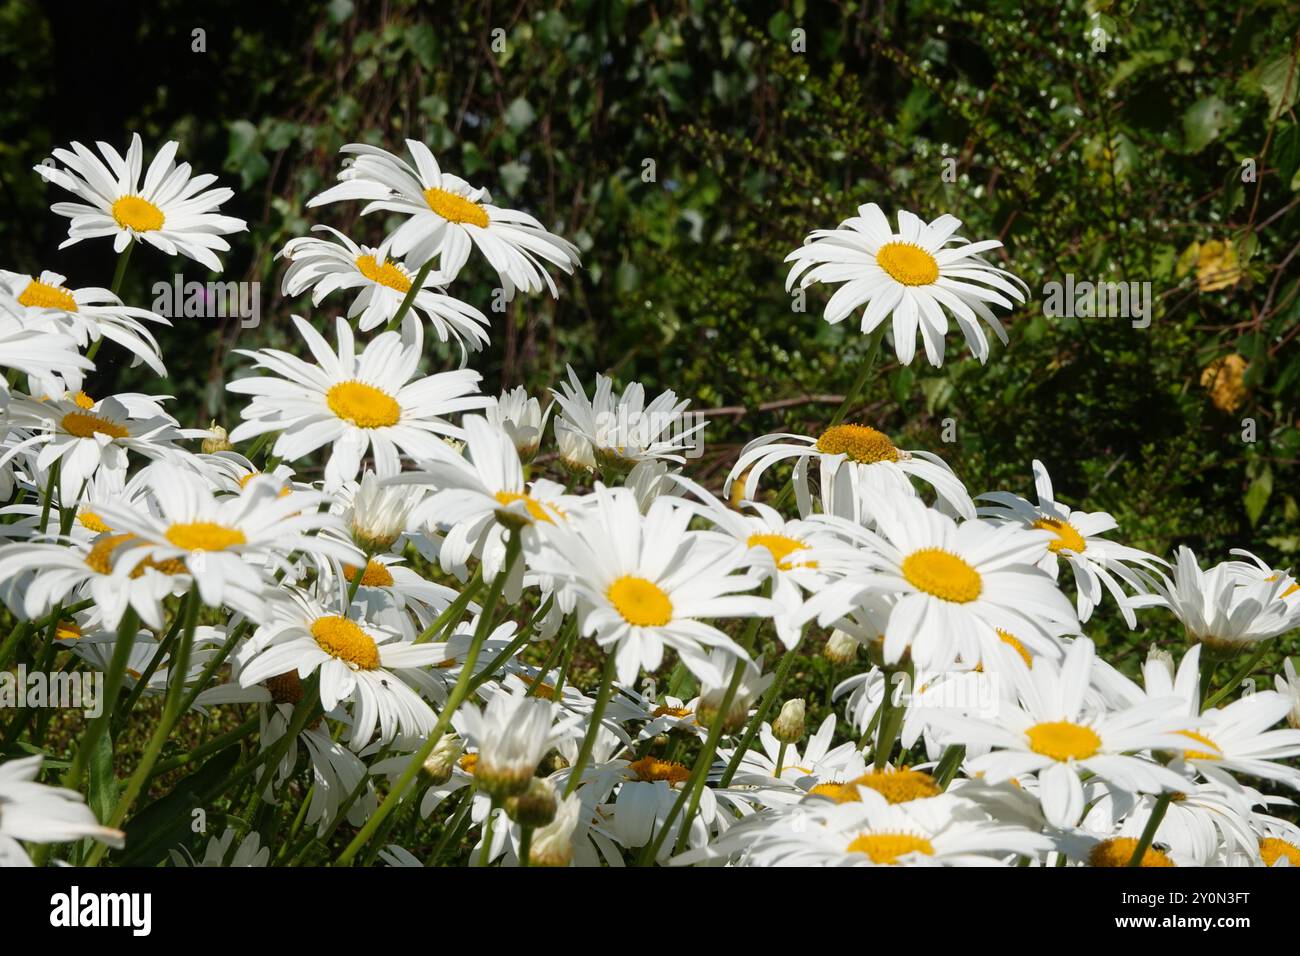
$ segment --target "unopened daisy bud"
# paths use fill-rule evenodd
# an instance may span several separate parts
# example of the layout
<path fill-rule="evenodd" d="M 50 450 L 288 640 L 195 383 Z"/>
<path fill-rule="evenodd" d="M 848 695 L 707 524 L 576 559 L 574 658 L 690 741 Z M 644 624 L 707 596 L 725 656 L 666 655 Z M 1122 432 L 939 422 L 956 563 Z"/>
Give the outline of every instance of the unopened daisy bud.
<path fill-rule="evenodd" d="M 500 427 L 510 438 L 523 463 L 530 461 L 537 453 L 550 411 L 550 406 L 543 412 L 538 399 L 529 397 L 525 389 L 521 386 L 504 393 L 483 411 L 488 421 Z"/>
<path fill-rule="evenodd" d="M 563 428 L 557 420 L 554 431 L 561 462 L 567 469 L 579 475 L 589 475 L 595 471 L 596 465 L 592 444 L 571 429 Z"/>
<path fill-rule="evenodd" d="M 464 742 L 454 734 L 447 733 L 443 735 L 423 764 L 421 770 L 425 779 L 434 786 L 440 786 L 450 779 L 463 750 Z"/>
<path fill-rule="evenodd" d="M 571 794 L 560 802 L 551 822 L 535 831 L 529 855 L 529 862 L 531 866 L 567 867 L 572 859 L 572 836 L 579 820 L 582 804 L 578 794 Z"/>
<path fill-rule="evenodd" d="M 823 648 L 823 656 L 831 662 L 837 665 L 844 665 L 852 662 L 856 659 L 859 647 L 859 641 L 855 638 L 842 630 L 834 629 Z"/>
<path fill-rule="evenodd" d="M 505 802 L 505 808 L 510 819 L 524 827 L 544 827 L 554 820 L 557 810 L 557 803 L 554 788 L 550 783 L 542 779 L 534 777 L 524 792 L 508 798 Z"/>
<path fill-rule="evenodd" d="M 227 430 L 212 421 L 209 430 L 209 436 L 201 442 L 201 451 L 205 454 L 214 454 L 220 452 L 233 450 L 233 444 L 229 441 Z"/>
<path fill-rule="evenodd" d="M 781 743 L 792 744 L 797 742 L 803 738 L 805 731 L 805 699 L 792 699 L 785 702 L 776 720 L 772 726 L 773 735 Z"/>
<path fill-rule="evenodd" d="M 410 512 L 423 496 L 423 492 L 408 485 L 382 485 L 373 472 L 367 472 L 363 477 L 353 497 L 350 530 L 354 543 L 367 554 L 377 554 L 387 552 L 406 529 Z"/>

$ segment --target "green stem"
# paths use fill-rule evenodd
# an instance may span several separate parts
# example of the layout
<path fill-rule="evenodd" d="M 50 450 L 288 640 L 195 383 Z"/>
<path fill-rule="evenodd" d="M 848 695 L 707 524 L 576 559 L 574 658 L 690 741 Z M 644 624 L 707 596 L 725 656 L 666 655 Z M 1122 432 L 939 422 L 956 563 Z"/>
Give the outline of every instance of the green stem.
<path fill-rule="evenodd" d="M 138 627 L 138 616 L 129 603 L 120 621 L 113 655 L 110 661 L 105 683 L 103 712 L 91 723 L 83 737 L 70 767 L 63 778 L 63 785 L 69 789 L 80 790 L 82 776 L 86 768 L 88 759 L 111 720 L 115 702 L 120 690 L 130 651 L 134 643 Z"/>
<path fill-rule="evenodd" d="M 464 589 L 424 630 L 412 643 L 419 644 L 427 642 L 449 626 L 454 626 L 483 585 L 481 564 Z"/>
<path fill-rule="evenodd" d="M 744 756 L 762 724 L 767 718 L 791 670 L 796 657 L 797 645 L 784 653 L 778 667 L 774 680 L 765 693 L 756 712 L 752 718 L 741 739 L 719 782 L 720 788 L 729 786 Z"/>
<path fill-rule="evenodd" d="M 878 772 L 882 770 L 887 762 L 902 726 L 906 705 L 896 706 L 893 699 L 894 695 L 893 678 L 895 674 L 902 673 L 907 675 L 909 690 L 912 677 L 912 669 L 910 664 L 903 669 L 885 669 L 885 691 L 881 706 L 881 715 L 876 751 L 874 755 L 874 769 Z"/>
<path fill-rule="evenodd" d="M 1259 645 L 1251 654 L 1239 670 L 1233 674 L 1222 688 L 1206 699 L 1202 707 L 1202 711 L 1214 708 L 1245 680 L 1254 669 L 1265 654 L 1268 645 L 1261 641 Z"/>
<path fill-rule="evenodd" d="M 1127 866 L 1131 868 L 1140 867 L 1144 856 L 1151 844 L 1173 796 L 1173 792 L 1165 792 L 1159 796 L 1155 805 Z"/>
<path fill-rule="evenodd" d="M 965 744 L 953 744 L 946 747 L 934 772 L 934 778 L 939 787 L 946 790 L 965 756 L 966 752 Z"/>
<path fill-rule="evenodd" d="M 397 310 L 393 317 L 386 326 L 386 331 L 394 331 L 400 328 L 402 320 L 413 304 L 416 297 L 422 289 L 423 283 L 432 267 L 437 256 L 426 261 L 419 269 Z"/>
<path fill-rule="evenodd" d="M 521 833 L 519 851 L 519 863 L 521 868 L 526 868 L 530 866 L 530 856 L 532 840 L 534 828 L 525 826 L 521 828 Z"/>
<path fill-rule="evenodd" d="M 367 843 L 386 817 L 391 814 L 450 724 L 452 717 L 467 695 L 479 652 L 491 628 L 492 619 L 503 587 L 521 550 L 518 530 L 512 530 L 507 545 L 507 553 L 505 565 L 494 578 L 473 639 L 459 678 L 434 728 L 420 749 L 413 754 L 404 772 L 371 817 L 335 861 L 335 865 L 347 866 Z"/>
<path fill-rule="evenodd" d="M 571 770 L 564 792 L 565 797 L 571 795 L 581 781 L 581 777 L 593 749 L 612 690 L 617 657 L 612 648 L 606 655 L 600 685 L 594 707 L 578 756 Z"/>

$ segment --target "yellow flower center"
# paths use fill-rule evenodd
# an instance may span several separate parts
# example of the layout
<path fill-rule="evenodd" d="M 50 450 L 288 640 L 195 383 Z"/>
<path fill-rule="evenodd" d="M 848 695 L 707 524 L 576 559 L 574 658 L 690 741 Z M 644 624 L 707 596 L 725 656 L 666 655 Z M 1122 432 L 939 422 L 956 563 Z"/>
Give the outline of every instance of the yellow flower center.
<path fill-rule="evenodd" d="M 457 761 L 459 767 L 466 773 L 472 776 L 476 770 L 479 757 L 478 753 L 465 753 Z"/>
<path fill-rule="evenodd" d="M 494 496 L 498 503 L 507 508 L 516 502 L 523 502 L 527 513 L 532 520 L 550 523 L 555 523 L 543 504 L 527 494 L 513 492 L 499 491 Z M 512 517 L 518 517 L 518 512 L 510 512 Z"/>
<path fill-rule="evenodd" d="M 220 551 L 233 546 L 246 543 L 247 539 L 242 531 L 210 522 L 173 523 L 164 533 L 167 541 L 179 548 L 189 551 Z"/>
<path fill-rule="evenodd" d="M 912 553 L 903 560 L 901 570 L 907 581 L 920 591 L 950 602 L 966 603 L 976 600 L 982 592 L 982 580 L 980 574 L 963 559 L 949 552 L 936 548 L 925 548 Z"/>
<path fill-rule="evenodd" d="M 1064 762 L 1072 759 L 1083 760 L 1095 754 L 1101 749 L 1101 739 L 1091 728 L 1067 721 L 1044 722 L 1033 726 L 1026 731 L 1031 751 Z"/>
<path fill-rule="evenodd" d="M 398 402 L 385 392 L 373 386 L 355 380 L 339 383 L 330 388 L 326 395 L 328 407 L 340 418 L 349 421 L 360 428 L 377 428 L 395 425 L 401 419 L 401 408 Z"/>
<path fill-rule="evenodd" d="M 380 666 L 380 656 L 377 644 L 365 631 L 354 622 L 345 617 L 334 615 L 328 615 L 316 619 L 312 624 L 310 630 L 319 647 L 334 658 L 341 660 L 358 670 L 374 670 Z"/>
<path fill-rule="evenodd" d="M 1177 733 L 1206 746 L 1207 750 L 1195 750 L 1189 749 L 1184 751 L 1184 759 L 1195 760 L 1220 760 L 1223 756 L 1221 748 L 1211 739 L 1197 732 L 1185 730 Z"/>
<path fill-rule="evenodd" d="M 837 803 L 854 802 L 861 801 L 856 788 L 847 786 L 843 783 L 837 782 L 826 782 L 817 784 L 810 789 L 809 793 L 815 795 L 826 797 L 833 800 Z"/>
<path fill-rule="evenodd" d="M 933 255 L 916 245 L 911 243 L 896 241 L 883 245 L 876 254 L 877 264 L 892 278 L 903 285 L 912 286 L 930 285 L 939 277 L 939 266 Z"/>
<path fill-rule="evenodd" d="M 361 579 L 361 586 L 370 587 L 391 587 L 394 583 L 393 575 L 383 563 L 372 558 L 367 564 Z M 345 563 L 342 565 L 345 578 L 350 582 L 355 578 L 358 568 Z"/>
<path fill-rule="evenodd" d="M 354 260 L 362 275 L 371 281 L 387 287 L 404 294 L 409 291 L 412 283 L 400 265 L 387 259 L 381 264 L 371 255 L 363 255 Z"/>
<path fill-rule="evenodd" d="M 1034 522 L 1033 527 L 1052 531 L 1057 538 L 1049 543 L 1049 547 L 1052 552 L 1070 551 L 1080 553 L 1086 550 L 1086 541 L 1073 526 L 1066 522 L 1051 518 L 1043 517 Z"/>
<path fill-rule="evenodd" d="M 760 534 L 752 534 L 747 541 L 747 548 L 761 547 L 768 550 L 780 570 L 788 571 L 798 567 L 806 567 L 813 568 L 817 566 L 817 561 L 793 562 L 787 559 L 795 552 L 807 550 L 807 545 L 796 539 L 777 534 Z"/>
<path fill-rule="evenodd" d="M 139 232 L 160 230 L 163 226 L 165 219 L 163 212 L 154 204 L 138 196 L 124 196 L 114 202 L 111 209 L 113 217 L 121 228 L 134 230 Z"/>
<path fill-rule="evenodd" d="M 244 475 L 238 479 L 238 484 L 241 489 L 246 489 L 248 485 L 252 480 L 265 474 L 264 472 L 253 471 Z M 292 489 L 285 483 L 280 489 L 278 493 L 278 497 L 284 497 L 290 494 Z"/>
<path fill-rule="evenodd" d="M 1088 862 L 1091 867 L 1127 867 L 1137 847 L 1138 841 L 1130 837 L 1117 837 L 1102 841 L 1094 846 L 1089 854 Z M 1175 865 L 1163 851 L 1149 847 L 1144 853 L 1139 864 L 1142 867 L 1174 867 Z"/>
<path fill-rule="evenodd" d="M 690 777 L 690 770 L 680 762 L 661 760 L 650 755 L 629 763 L 628 769 L 634 773 L 638 781 L 647 782 L 667 781 L 672 786 L 685 782 Z"/>
<path fill-rule="evenodd" d="M 670 716 L 678 719 L 682 719 L 690 716 L 692 712 L 689 708 L 679 707 L 674 707 L 666 705 L 659 705 L 652 713 L 652 717 Z"/>
<path fill-rule="evenodd" d="M 626 575 L 616 580 L 610 585 L 606 596 L 621 616 L 630 624 L 635 626 L 652 627 L 664 626 L 672 620 L 673 610 L 672 603 L 664 591 L 651 581 L 640 577 Z"/>
<path fill-rule="evenodd" d="M 77 438 L 92 438 L 97 435 L 103 435 L 113 439 L 127 438 L 130 434 L 127 428 L 100 415 L 80 412 L 70 412 L 62 417 L 61 427 L 64 432 Z"/>
<path fill-rule="evenodd" d="M 19 304 L 27 307 L 60 309 L 69 312 L 78 312 L 78 306 L 71 292 L 64 288 L 47 284 L 33 278 L 17 299 Z"/>
<path fill-rule="evenodd" d="M 81 525 L 89 531 L 98 534 L 110 531 L 112 530 L 102 519 L 97 513 L 88 510 L 84 510 L 78 513 L 78 520 Z"/>
<path fill-rule="evenodd" d="M 875 864 L 894 864 L 900 856 L 912 853 L 918 853 L 929 856 L 934 855 L 934 848 L 930 841 L 917 835 L 905 833 L 864 833 L 855 838 L 845 850 L 851 853 L 865 853 Z"/>
<path fill-rule="evenodd" d="M 487 212 L 479 205 L 463 197 L 442 189 L 428 188 L 423 194 L 427 204 L 432 211 L 450 222 L 475 225 L 486 230 L 490 221 Z"/>
<path fill-rule="evenodd" d="M 843 454 L 854 461 L 863 464 L 871 464 L 884 461 L 896 462 L 900 459 L 899 451 L 886 435 L 872 427 L 854 424 L 843 424 L 830 427 L 816 441 L 817 450 L 827 455 Z"/>
<path fill-rule="evenodd" d="M 84 559 L 85 563 L 97 573 L 106 575 L 112 573 L 114 551 L 121 545 L 135 538 L 133 534 L 124 533 L 113 535 L 102 535 L 94 544 Z M 188 573 L 183 561 L 176 558 L 157 562 L 150 558 L 146 558 L 135 566 L 129 575 L 134 580 L 142 576 L 147 568 L 152 568 L 164 574 L 174 575 Z"/>
<path fill-rule="evenodd" d="M 92 409 L 95 403 L 94 399 L 84 392 L 80 390 L 74 393 L 70 393 L 70 397 L 74 404 L 83 409 L 89 410 Z"/>
<path fill-rule="evenodd" d="M 927 773 L 904 768 L 896 770 L 871 771 L 851 781 L 844 789 L 854 789 L 858 786 L 865 786 L 879 793 L 886 798 L 889 803 L 894 804 L 937 796 L 942 792 L 934 778 Z"/>
<path fill-rule="evenodd" d="M 79 625 L 75 621 L 68 619 L 61 619 L 56 626 L 56 639 L 61 640 L 79 640 L 82 636 L 82 631 Z"/>
<path fill-rule="evenodd" d="M 1008 632 L 999 628 L 996 632 L 1001 641 L 1012 647 L 1020 656 L 1028 667 L 1032 668 L 1033 661 L 1032 657 L 1020 640 Z"/>
<path fill-rule="evenodd" d="M 1271 867 L 1280 859 L 1285 857 L 1291 866 L 1300 866 L 1300 847 L 1293 843 L 1277 837 L 1267 837 L 1260 840 L 1259 847 L 1261 856 L 1265 864 Z"/>

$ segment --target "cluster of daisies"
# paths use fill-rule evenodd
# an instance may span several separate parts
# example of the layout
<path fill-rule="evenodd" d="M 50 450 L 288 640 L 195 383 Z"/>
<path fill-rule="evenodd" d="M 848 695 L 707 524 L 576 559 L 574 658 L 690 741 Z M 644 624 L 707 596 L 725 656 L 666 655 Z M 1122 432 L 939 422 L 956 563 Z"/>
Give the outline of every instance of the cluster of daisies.
<path fill-rule="evenodd" d="M 398 227 L 373 247 L 326 226 L 283 247 L 285 295 L 311 298 L 312 315 L 291 318 L 301 349 L 249 349 L 228 388 L 241 420 L 230 429 L 184 427 L 161 394 L 86 394 L 102 344 L 165 376 L 153 327 L 168 320 L 118 298 L 127 255 L 141 242 L 215 270 L 242 222 L 218 211 L 232 193 L 180 163 L 169 141 L 146 167 L 138 136 L 123 156 L 107 143 L 61 149 L 36 172 L 78 199 L 51 207 L 71 220 L 67 243 L 111 235 L 120 262 L 113 289 L 70 287 L 59 274 L 0 272 L 0 539 L 0 593 L 13 627 L 0 638 L 0 674 L 21 670 L 103 676 L 103 712 L 75 723 L 70 745 L 54 744 L 48 717 L 11 705 L 0 713 L 0 862 L 99 864 L 113 847 L 131 853 L 131 822 L 153 789 L 233 753 L 206 805 L 211 837 L 158 852 L 171 865 L 385 864 L 390 865 L 1300 865 L 1300 829 L 1287 820 L 1300 779 L 1300 681 L 1288 660 L 1273 686 L 1255 671 L 1300 622 L 1300 588 L 1289 574 L 1243 552 L 1209 570 L 1186 548 L 1167 559 L 1116 542 L 1111 515 L 1076 511 L 1057 500 L 1046 468 L 1033 462 L 1034 501 L 1003 491 L 973 496 L 942 458 L 851 419 L 855 394 L 819 435 L 769 434 L 746 445 L 717 495 L 685 473 L 705 426 L 678 395 L 569 374 L 548 396 L 484 393 L 469 358 L 491 339 L 489 317 L 448 290 L 473 256 L 496 275 L 502 296 L 550 291 L 579 265 L 578 249 L 526 213 L 494 205 L 487 191 L 443 170 L 423 143 L 408 141 L 409 161 L 373 146 L 349 145 L 339 181 L 307 205 L 357 201 Z M 1001 244 L 961 239 L 958 220 L 898 214 L 897 230 L 874 203 L 790 254 L 789 284 L 838 283 L 824 314 L 832 324 L 860 311 L 861 330 L 911 363 L 919 336 L 929 362 L 942 364 L 950 319 L 982 362 L 990 352 L 985 327 L 1007 340 L 994 311 L 1025 300 L 1024 284 L 985 257 Z M 1084 627 L 1102 605 L 1136 628 L 1139 613 L 1173 613 L 1189 639 L 1174 653 L 1153 648 L 1136 682 L 1100 658 Z M 820 655 L 843 677 L 818 725 L 792 686 Z M 115 743 L 129 725 L 145 749 L 115 760 Z M 83 797 L 96 773 L 109 800 L 92 810 Z M 104 787 L 115 763 L 131 771 Z"/>

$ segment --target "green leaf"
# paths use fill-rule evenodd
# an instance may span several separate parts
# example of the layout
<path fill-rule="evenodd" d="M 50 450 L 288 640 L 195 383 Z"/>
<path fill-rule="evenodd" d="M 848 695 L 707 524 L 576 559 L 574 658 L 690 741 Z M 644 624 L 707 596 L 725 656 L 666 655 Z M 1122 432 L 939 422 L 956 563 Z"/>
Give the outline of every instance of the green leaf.
<path fill-rule="evenodd" d="M 1187 151 L 1194 153 L 1199 152 L 1220 136 L 1224 131 L 1235 125 L 1235 116 L 1229 105 L 1217 96 L 1208 96 L 1191 105 L 1183 115 L 1184 140 Z"/>
<path fill-rule="evenodd" d="M 110 734 L 103 733 L 90 757 L 88 803 L 98 820 L 102 822 L 109 820 L 118 799 L 120 786 L 114 770 L 113 745 Z"/>
<path fill-rule="evenodd" d="M 1253 528 L 1257 525 L 1271 494 L 1273 486 L 1273 476 L 1271 468 L 1266 465 L 1263 470 L 1252 482 L 1244 497 L 1244 502 L 1248 518 Z"/>
<path fill-rule="evenodd" d="M 1270 105 L 1269 116 L 1271 118 L 1288 109 L 1296 102 L 1298 88 L 1300 88 L 1300 63 L 1294 66 L 1291 57 L 1283 56 L 1263 66 L 1259 74 L 1259 86 L 1267 97 Z"/>
<path fill-rule="evenodd" d="M 192 832 L 191 826 L 192 814 L 195 809 L 210 809 L 207 805 L 223 788 L 240 755 L 240 746 L 235 744 L 214 755 L 196 772 L 180 781 L 171 792 L 146 806 L 133 816 L 125 827 L 126 841 L 119 862 L 121 866 L 151 866 L 162 860 L 168 850 L 186 841 Z"/>

